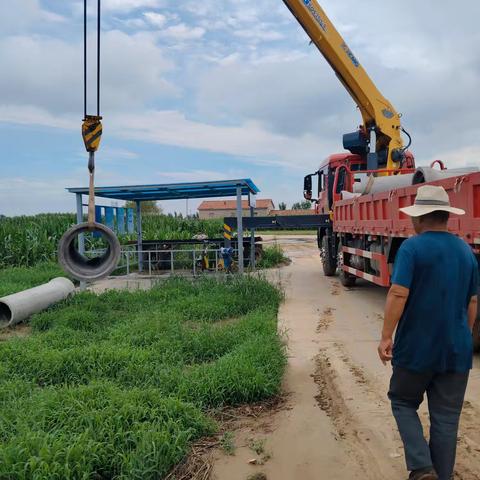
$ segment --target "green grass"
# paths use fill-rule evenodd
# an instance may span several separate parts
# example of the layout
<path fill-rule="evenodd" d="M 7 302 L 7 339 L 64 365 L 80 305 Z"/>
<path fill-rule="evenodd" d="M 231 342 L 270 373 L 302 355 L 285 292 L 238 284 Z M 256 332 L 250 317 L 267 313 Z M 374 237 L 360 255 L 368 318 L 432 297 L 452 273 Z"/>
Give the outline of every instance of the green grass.
<path fill-rule="evenodd" d="M 278 244 L 273 246 L 268 246 L 263 249 L 262 257 L 257 264 L 257 267 L 263 269 L 276 267 L 288 261 L 288 257 L 285 256 L 282 248 Z"/>
<path fill-rule="evenodd" d="M 234 277 L 224 281 L 205 278 L 194 282 L 174 278 L 148 292 L 109 292 L 100 296 L 84 293 L 31 319 L 33 334 L 26 338 L 14 338 L 0 345 L 0 478 L 31 479 L 161 479 L 187 452 L 191 442 L 214 431 L 216 427 L 208 415 L 210 409 L 260 400 L 279 393 L 285 362 L 285 352 L 277 331 L 277 313 L 282 293 L 262 279 Z"/>
<path fill-rule="evenodd" d="M 0 297 L 4 296 L 34 287 L 47 282 L 56 277 L 65 275 L 58 265 L 51 263 L 44 263 L 32 268 L 19 267 L 7 268 L 0 271 Z"/>
<path fill-rule="evenodd" d="M 233 432 L 225 432 L 222 436 L 220 440 L 220 445 L 222 449 L 226 455 L 234 456 L 235 454 L 236 449 L 235 442 L 235 436 Z"/>

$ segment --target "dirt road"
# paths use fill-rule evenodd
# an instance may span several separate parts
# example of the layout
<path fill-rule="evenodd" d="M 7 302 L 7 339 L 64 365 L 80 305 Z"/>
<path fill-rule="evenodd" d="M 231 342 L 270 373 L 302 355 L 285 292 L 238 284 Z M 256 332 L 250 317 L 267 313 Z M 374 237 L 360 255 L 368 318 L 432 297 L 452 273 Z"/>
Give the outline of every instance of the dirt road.
<path fill-rule="evenodd" d="M 288 394 L 286 407 L 235 432 L 235 455 L 229 455 L 220 450 L 215 455 L 214 478 L 221 480 L 267 479 L 272 480 L 339 480 L 357 478 L 373 480 L 384 479 L 400 480 L 406 478 L 402 446 L 392 418 L 386 394 L 391 369 L 380 364 L 376 352 L 377 341 L 381 329 L 385 290 L 363 282 L 350 291 L 345 290 L 336 279 L 323 277 L 315 237 L 280 237 L 276 240 L 282 244 L 293 263 L 279 272 L 286 294 L 286 300 L 280 312 L 280 326 L 288 342 L 289 361 L 284 387 Z M 462 421 L 456 478 L 464 480 L 480 479 L 480 361 L 476 357 Z M 422 418 L 427 419 L 426 411 L 422 409 Z"/>

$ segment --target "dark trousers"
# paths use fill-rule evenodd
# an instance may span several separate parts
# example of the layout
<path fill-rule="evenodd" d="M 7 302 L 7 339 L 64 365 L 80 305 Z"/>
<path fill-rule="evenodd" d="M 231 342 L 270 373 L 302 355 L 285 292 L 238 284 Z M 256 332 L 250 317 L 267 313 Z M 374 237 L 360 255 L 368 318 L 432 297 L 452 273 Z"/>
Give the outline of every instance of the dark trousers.
<path fill-rule="evenodd" d="M 404 445 L 407 467 L 409 471 L 434 466 L 440 480 L 451 480 L 455 463 L 458 426 L 468 380 L 469 373 L 417 373 L 398 367 L 394 367 L 390 385 L 389 397 L 391 401 L 393 413 Z M 421 423 L 417 411 L 424 398 L 425 393 L 427 394 L 430 419 L 430 443 L 425 440 Z"/>

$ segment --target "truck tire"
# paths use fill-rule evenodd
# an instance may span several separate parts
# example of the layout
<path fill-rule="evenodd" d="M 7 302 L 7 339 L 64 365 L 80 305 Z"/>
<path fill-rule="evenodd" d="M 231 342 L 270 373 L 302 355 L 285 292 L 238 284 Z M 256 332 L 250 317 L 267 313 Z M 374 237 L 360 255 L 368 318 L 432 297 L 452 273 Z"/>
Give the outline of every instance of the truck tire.
<path fill-rule="evenodd" d="M 352 287 L 355 285 L 357 277 L 343 270 L 342 265 L 343 267 L 343 263 L 342 244 L 340 244 L 338 248 L 338 256 L 337 254 L 338 260 L 339 276 L 341 284 L 345 287 Z"/>
<path fill-rule="evenodd" d="M 324 228 L 323 230 L 320 226 L 317 231 L 317 245 L 319 250 L 323 249 L 322 248 L 322 242 L 325 235 Z"/>
<path fill-rule="evenodd" d="M 325 276 L 329 277 L 335 275 L 337 268 L 337 261 L 336 257 L 331 250 L 331 243 L 329 238 L 326 234 L 322 239 L 322 243 L 321 254 L 323 270 Z"/>
<path fill-rule="evenodd" d="M 357 277 L 341 269 L 339 275 L 340 280 L 341 284 L 345 287 L 352 287 L 356 284 Z"/>

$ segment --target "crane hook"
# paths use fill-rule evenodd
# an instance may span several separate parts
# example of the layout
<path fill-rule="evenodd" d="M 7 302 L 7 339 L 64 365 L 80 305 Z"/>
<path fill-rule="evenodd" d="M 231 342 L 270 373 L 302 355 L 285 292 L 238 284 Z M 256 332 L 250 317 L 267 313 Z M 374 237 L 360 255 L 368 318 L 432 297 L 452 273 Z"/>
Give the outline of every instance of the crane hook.
<path fill-rule="evenodd" d="M 63 269 L 73 277 L 81 281 L 90 281 L 97 280 L 109 275 L 117 265 L 121 254 L 121 247 L 118 239 L 111 229 L 95 221 L 95 189 L 94 184 L 95 162 L 95 153 L 99 147 L 103 130 L 100 113 L 100 41 L 101 27 L 100 23 L 101 7 L 101 0 L 97 0 L 98 11 L 97 24 L 97 115 L 87 115 L 87 0 L 84 0 L 84 117 L 82 127 L 82 135 L 86 150 L 89 154 L 88 166 L 89 178 L 88 222 L 71 227 L 61 238 L 58 249 L 58 260 Z M 101 256 L 90 258 L 86 257 L 75 245 L 77 237 L 89 232 L 98 233 L 107 242 L 107 247 Z"/>

